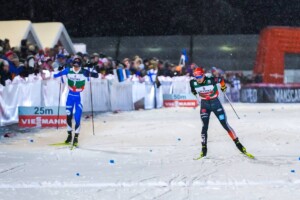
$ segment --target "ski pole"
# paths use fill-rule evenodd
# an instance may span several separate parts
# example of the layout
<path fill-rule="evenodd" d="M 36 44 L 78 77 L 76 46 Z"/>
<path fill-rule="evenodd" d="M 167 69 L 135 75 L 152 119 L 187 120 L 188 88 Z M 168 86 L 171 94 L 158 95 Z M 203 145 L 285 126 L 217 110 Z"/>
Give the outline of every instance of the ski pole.
<path fill-rule="evenodd" d="M 236 115 L 239 120 L 240 118 L 232 105 L 232 104 L 225 92 L 224 91 L 224 96 L 225 96 L 229 103 Z"/>
<path fill-rule="evenodd" d="M 60 105 L 61 91 L 61 85 L 62 79 L 60 82 L 59 93 L 58 106 L 57 120 L 57 131 L 58 129 L 58 123 L 59 117 Z"/>
<path fill-rule="evenodd" d="M 90 78 L 89 82 L 90 80 L 90 88 L 91 92 L 90 90 L 91 98 L 91 107 L 92 117 L 92 121 L 93 135 L 95 135 L 94 129 L 94 125 L 93 110 L 93 103 L 92 92 L 92 88 L 91 79 L 92 81 L 91 76 L 91 72 L 90 70 L 90 75 L 89 80 Z M 92 71 L 94 69 L 93 67 Z"/>

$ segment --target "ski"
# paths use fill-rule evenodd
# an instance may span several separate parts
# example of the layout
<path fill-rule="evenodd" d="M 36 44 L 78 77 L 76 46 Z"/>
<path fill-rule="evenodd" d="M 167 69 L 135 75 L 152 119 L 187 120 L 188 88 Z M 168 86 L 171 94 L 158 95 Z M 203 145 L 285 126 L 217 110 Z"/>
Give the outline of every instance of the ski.
<path fill-rule="evenodd" d="M 74 150 L 74 149 L 78 148 L 78 145 L 71 145 L 70 148 L 70 150 Z"/>
<path fill-rule="evenodd" d="M 255 159 L 255 157 L 251 154 L 247 152 L 244 152 L 243 154 L 252 159 Z"/>
<path fill-rule="evenodd" d="M 192 159 L 194 160 L 201 160 L 199 159 L 206 157 L 201 155 L 199 157 L 195 158 Z"/>
<path fill-rule="evenodd" d="M 204 157 L 206 157 L 206 153 L 207 151 L 206 147 L 202 149 L 202 152 L 201 152 L 199 157 L 192 159 L 195 160 L 199 160 Z"/>
<path fill-rule="evenodd" d="M 256 158 L 251 154 L 247 152 L 242 153 L 249 158 L 254 159 Z M 199 157 L 193 158 L 193 160 L 199 160 L 207 156 L 200 155 Z"/>
<path fill-rule="evenodd" d="M 57 143 L 49 144 L 49 146 L 69 146 L 70 144 L 71 143 L 59 142 L 61 143 Z"/>

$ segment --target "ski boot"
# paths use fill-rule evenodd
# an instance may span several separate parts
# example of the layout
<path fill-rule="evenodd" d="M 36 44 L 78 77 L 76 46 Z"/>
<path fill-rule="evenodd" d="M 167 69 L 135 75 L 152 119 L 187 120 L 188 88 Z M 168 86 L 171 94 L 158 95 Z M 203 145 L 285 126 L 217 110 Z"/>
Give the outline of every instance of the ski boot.
<path fill-rule="evenodd" d="M 78 138 L 79 134 L 77 133 L 76 132 L 73 140 L 73 146 L 76 147 L 78 146 Z"/>
<path fill-rule="evenodd" d="M 70 144 L 72 140 L 72 132 L 70 131 L 68 131 L 68 135 L 66 141 L 65 139 L 65 144 Z"/>
<path fill-rule="evenodd" d="M 202 145 L 202 150 L 200 154 L 200 157 L 205 157 L 207 154 L 207 149 L 206 145 Z"/>
<path fill-rule="evenodd" d="M 206 156 L 207 154 L 207 149 L 206 145 L 202 145 L 202 150 L 199 157 L 195 158 L 194 159 L 194 160 L 198 160 Z"/>
<path fill-rule="evenodd" d="M 252 154 L 248 153 L 246 149 L 240 142 L 238 138 L 234 139 L 234 141 L 236 145 L 236 146 L 241 152 L 242 153 L 249 157 L 250 158 L 254 159 L 254 156 Z"/>

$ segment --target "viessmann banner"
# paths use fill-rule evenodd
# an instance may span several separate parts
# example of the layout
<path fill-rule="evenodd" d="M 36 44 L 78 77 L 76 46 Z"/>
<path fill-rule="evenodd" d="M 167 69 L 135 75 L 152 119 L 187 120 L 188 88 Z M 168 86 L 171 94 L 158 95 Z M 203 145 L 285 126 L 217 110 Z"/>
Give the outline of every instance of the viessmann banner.
<path fill-rule="evenodd" d="M 258 103 L 264 102 L 269 103 L 299 103 L 300 101 L 300 84 L 250 84 L 252 85 L 247 85 L 241 89 L 241 102 Z"/>
<path fill-rule="evenodd" d="M 32 107 L 26 107 L 20 106 L 22 107 L 18 107 L 19 117 L 19 126 L 22 127 L 56 127 L 58 123 L 59 128 L 60 127 L 65 127 L 66 125 L 66 114 L 65 107 L 60 107 L 59 110 L 59 117 L 58 114 L 58 107 L 53 106 L 49 107 L 38 106 Z"/>
<path fill-rule="evenodd" d="M 163 97 L 163 103 L 164 107 L 196 107 L 198 106 L 198 102 L 195 96 L 191 94 L 164 94 Z"/>

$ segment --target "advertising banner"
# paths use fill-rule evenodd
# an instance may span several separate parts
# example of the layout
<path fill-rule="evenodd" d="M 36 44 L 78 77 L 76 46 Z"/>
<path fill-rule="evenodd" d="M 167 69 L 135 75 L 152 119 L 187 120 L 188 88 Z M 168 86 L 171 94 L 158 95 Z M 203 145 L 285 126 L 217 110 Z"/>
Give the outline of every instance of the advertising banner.
<path fill-rule="evenodd" d="M 249 84 L 251 85 L 247 85 L 241 89 L 241 102 L 258 103 L 264 103 L 262 102 L 269 103 L 299 103 L 300 101 L 300 84 Z"/>
<path fill-rule="evenodd" d="M 59 110 L 59 117 L 58 114 L 58 107 L 53 106 L 51 107 L 42 107 L 38 106 L 32 107 L 26 107 L 20 106 L 19 108 L 18 106 L 19 118 L 19 126 L 22 127 L 57 127 L 57 123 L 59 127 L 66 127 L 66 111 L 65 107 L 60 107 Z"/>
<path fill-rule="evenodd" d="M 198 106 L 198 102 L 195 96 L 191 94 L 164 94 L 163 97 L 163 103 L 164 107 L 196 107 Z"/>

